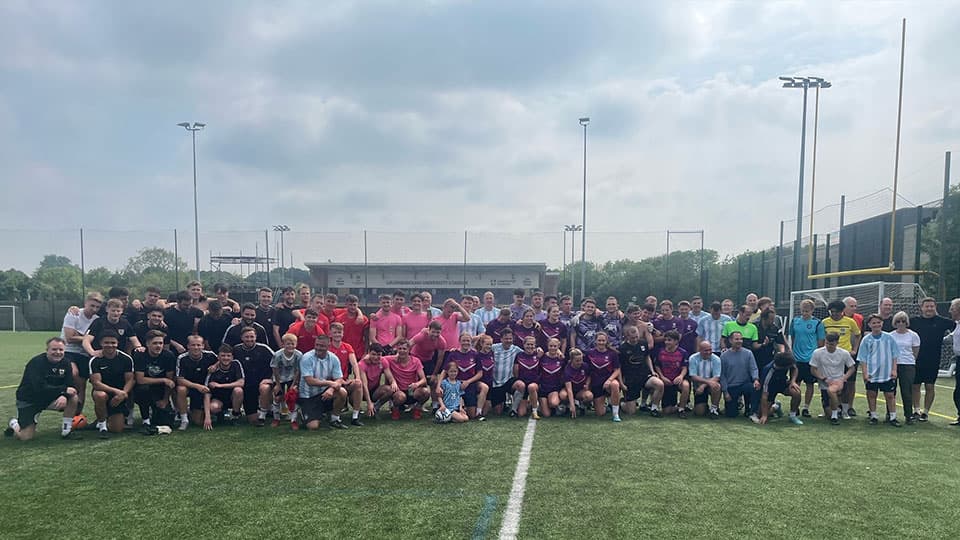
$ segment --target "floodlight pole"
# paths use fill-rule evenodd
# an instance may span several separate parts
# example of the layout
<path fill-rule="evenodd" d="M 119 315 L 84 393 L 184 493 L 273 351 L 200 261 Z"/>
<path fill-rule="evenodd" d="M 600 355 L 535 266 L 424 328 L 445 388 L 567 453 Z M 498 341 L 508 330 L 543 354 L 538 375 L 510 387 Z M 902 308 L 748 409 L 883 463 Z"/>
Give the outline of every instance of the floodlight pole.
<path fill-rule="evenodd" d="M 197 172 L 196 161 L 196 134 L 204 128 L 207 124 L 196 122 L 191 123 L 186 122 L 177 124 L 191 133 L 192 137 L 193 169 L 193 189 L 195 228 L 195 247 L 196 269 L 196 280 L 200 281 L 200 263 L 198 212 Z"/>
<path fill-rule="evenodd" d="M 582 230 L 581 263 L 581 270 L 580 299 L 581 303 L 585 297 L 586 264 L 585 260 L 586 222 L 586 207 L 587 185 L 587 126 L 590 121 L 590 117 L 580 117 L 579 122 L 583 127 L 583 198 L 582 219 L 581 226 Z"/>

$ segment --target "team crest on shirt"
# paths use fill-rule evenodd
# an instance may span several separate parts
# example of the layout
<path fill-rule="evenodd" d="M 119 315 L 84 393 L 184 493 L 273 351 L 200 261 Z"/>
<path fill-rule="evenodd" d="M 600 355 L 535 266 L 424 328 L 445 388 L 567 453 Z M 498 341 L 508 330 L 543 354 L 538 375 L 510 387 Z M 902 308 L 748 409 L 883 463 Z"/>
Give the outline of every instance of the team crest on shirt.
<path fill-rule="evenodd" d="M 120 336 L 123 336 L 125 333 L 125 329 L 121 328 L 116 330 Z"/>

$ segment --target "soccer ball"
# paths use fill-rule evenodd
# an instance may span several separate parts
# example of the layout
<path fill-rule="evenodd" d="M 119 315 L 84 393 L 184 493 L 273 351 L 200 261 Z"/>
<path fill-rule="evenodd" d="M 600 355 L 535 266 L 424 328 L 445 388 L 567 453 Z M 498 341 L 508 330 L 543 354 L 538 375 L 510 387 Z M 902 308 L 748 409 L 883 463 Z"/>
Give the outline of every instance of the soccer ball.
<path fill-rule="evenodd" d="M 88 424 L 88 420 L 82 413 L 73 417 L 72 424 L 72 428 L 77 430 L 85 428 Z"/>
<path fill-rule="evenodd" d="M 438 408 L 435 414 L 435 422 L 439 424 L 451 422 L 450 421 L 452 417 L 452 413 L 448 410 L 443 410 Z"/>

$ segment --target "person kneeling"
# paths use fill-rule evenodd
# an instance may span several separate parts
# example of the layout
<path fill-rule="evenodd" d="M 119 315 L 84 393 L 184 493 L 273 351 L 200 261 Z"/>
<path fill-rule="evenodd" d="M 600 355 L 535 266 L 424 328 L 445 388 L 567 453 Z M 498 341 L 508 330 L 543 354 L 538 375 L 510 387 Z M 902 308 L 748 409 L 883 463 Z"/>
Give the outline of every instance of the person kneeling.
<path fill-rule="evenodd" d="M 110 433 L 121 433 L 125 426 L 125 418 L 130 411 L 130 396 L 135 383 L 132 357 L 118 350 L 119 338 L 117 332 L 107 328 L 100 336 L 101 350 L 96 351 L 90 362 L 90 379 L 93 389 L 93 397 L 97 419 L 96 426 L 101 438 L 108 438 Z"/>
<path fill-rule="evenodd" d="M 798 370 L 794 356 L 789 352 L 775 353 L 774 360 L 765 366 L 761 375 L 762 383 L 760 401 L 760 424 L 766 424 L 775 398 L 777 394 L 782 394 L 791 398 L 789 418 L 792 424 L 803 425 L 799 417 L 799 408 L 801 400 L 800 386 L 797 382 Z M 783 416 L 778 407 L 775 412 L 778 417 Z"/>
<path fill-rule="evenodd" d="M 339 418 L 339 411 L 344 407 L 347 397 L 347 392 L 343 385 L 343 375 L 338 357 L 328 350 L 329 344 L 329 336 L 321 335 L 316 338 L 314 350 L 308 352 L 301 357 L 300 368 L 299 398 L 298 404 L 308 430 L 317 430 L 324 414 L 330 414 L 329 427 L 336 429 L 349 429 Z"/>
<path fill-rule="evenodd" d="M 134 390 L 135 401 L 139 407 L 144 427 L 143 433 L 150 435 L 157 433 L 157 427 L 161 425 L 169 426 L 172 418 L 170 403 L 170 398 L 175 386 L 174 375 L 176 368 L 176 359 L 172 352 L 164 348 L 165 333 L 157 330 L 149 330 L 145 336 L 146 351 L 134 352 L 134 368 L 136 385 Z"/>
<path fill-rule="evenodd" d="M 16 403 L 19 416 L 11 419 L 4 435 L 13 436 L 22 441 L 30 440 L 35 436 L 38 418 L 42 410 L 63 410 L 63 421 L 61 436 L 65 439 L 78 439 L 81 435 L 72 431 L 73 417 L 78 407 L 79 399 L 78 393 L 73 386 L 73 373 L 71 361 L 65 357 L 65 340 L 55 336 L 46 341 L 46 353 L 35 356 L 27 363 L 21 382 L 16 391 Z"/>
<path fill-rule="evenodd" d="M 224 423 L 235 423 L 241 416 L 241 408 L 244 397 L 244 372 L 240 362 L 234 359 L 234 348 L 224 343 L 220 348 L 218 354 L 218 362 L 210 368 L 211 370 L 207 377 L 205 386 L 209 389 L 209 393 L 204 393 L 204 429 L 212 430 L 212 416 L 223 414 Z M 228 405 L 232 407 L 232 411 L 225 410 Z"/>

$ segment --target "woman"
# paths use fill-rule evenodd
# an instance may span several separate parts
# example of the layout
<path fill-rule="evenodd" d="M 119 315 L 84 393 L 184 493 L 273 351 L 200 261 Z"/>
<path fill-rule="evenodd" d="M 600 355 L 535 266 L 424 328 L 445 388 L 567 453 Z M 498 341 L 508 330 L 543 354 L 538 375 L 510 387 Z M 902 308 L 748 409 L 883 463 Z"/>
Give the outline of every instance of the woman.
<path fill-rule="evenodd" d="M 916 372 L 916 358 L 918 354 L 920 345 L 920 338 L 917 333 L 909 329 L 909 317 L 903 310 L 894 314 L 892 321 L 895 330 L 889 333 L 896 342 L 898 347 L 897 368 L 900 393 L 905 418 L 908 425 L 914 424 L 917 420 L 918 415 L 913 411 L 913 383 Z"/>
<path fill-rule="evenodd" d="M 559 407 L 561 402 L 559 394 L 564 385 L 564 357 L 560 349 L 561 342 L 555 338 L 551 338 L 547 344 L 547 352 L 541 359 L 540 365 L 539 400 L 543 417 L 549 417 L 552 411 Z M 550 309 L 550 313 L 558 310 L 555 307 Z"/>
<path fill-rule="evenodd" d="M 511 417 L 526 416 L 526 408 L 528 404 L 531 408 L 531 418 L 539 421 L 538 407 L 539 403 L 540 359 L 543 353 L 536 348 L 536 340 L 533 336 L 529 336 L 523 340 L 523 351 L 517 354 L 513 370 L 515 381 L 513 387 L 514 394 L 513 407 L 510 414 Z M 533 310 L 527 310 L 531 315 Z"/>
<path fill-rule="evenodd" d="M 560 319 L 560 310 L 559 306 L 554 305 L 547 308 L 547 318 L 540 322 L 540 327 L 537 333 L 537 338 L 538 344 L 542 349 L 547 350 L 550 339 L 557 339 L 559 342 L 559 352 L 562 354 L 566 352 L 568 331 L 566 326 Z"/>
<path fill-rule="evenodd" d="M 617 351 L 608 347 L 609 338 L 605 332 L 601 331 L 596 334 L 595 347 L 586 353 L 588 368 L 590 375 L 590 390 L 594 397 L 594 404 L 596 416 L 603 416 L 606 411 L 606 399 L 609 395 L 613 415 L 612 422 L 620 422 L 619 407 L 621 397 L 619 380 L 621 373 L 619 358 Z"/>
<path fill-rule="evenodd" d="M 540 328 L 539 324 L 535 322 L 535 314 L 532 308 L 526 308 L 523 312 L 520 320 L 512 324 L 512 329 L 514 333 L 514 342 L 522 344 L 528 336 L 536 338 Z"/>

